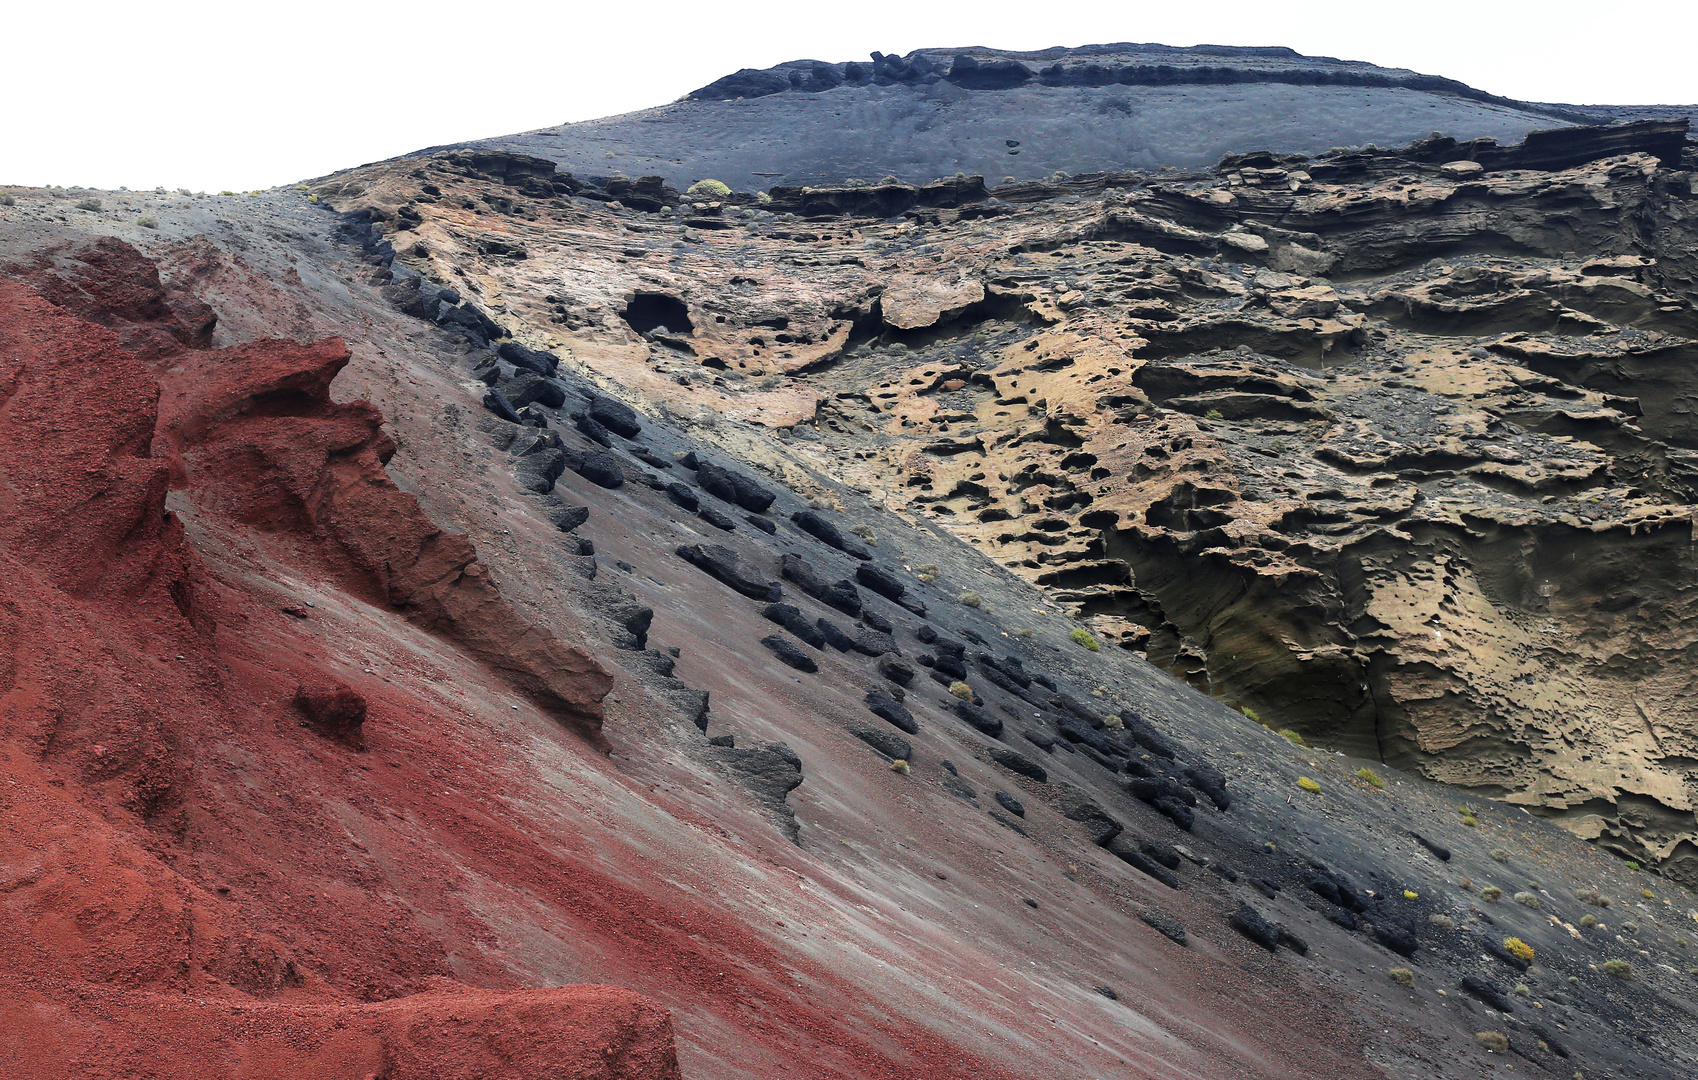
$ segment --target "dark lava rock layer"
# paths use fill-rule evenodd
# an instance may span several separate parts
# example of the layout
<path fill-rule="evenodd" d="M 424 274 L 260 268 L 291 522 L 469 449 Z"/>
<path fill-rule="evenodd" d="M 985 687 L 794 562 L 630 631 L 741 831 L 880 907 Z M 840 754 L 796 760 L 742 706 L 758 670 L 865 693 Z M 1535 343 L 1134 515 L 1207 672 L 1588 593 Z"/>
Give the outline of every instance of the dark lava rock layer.
<path fill-rule="evenodd" d="M 659 175 L 679 189 L 709 177 L 739 188 L 776 184 L 827 184 L 882 176 L 919 184 L 956 172 L 1025 181 L 1099 169 L 1205 168 L 1226 154 L 1255 147 L 1313 154 L 1338 146 L 1401 145 L 1437 129 L 1461 138 L 1491 137 L 1512 143 L 1536 128 L 1675 114 L 1670 110 L 1541 105 L 1496 97 L 1451 79 L 1295 52 L 1289 49 L 1123 43 L 1025 52 L 980 48 L 922 49 L 901 57 L 874 52 L 868 62 L 799 61 L 728 75 L 672 104 L 620 116 L 547 128 L 463 145 L 541 156 L 582 177 Z"/>

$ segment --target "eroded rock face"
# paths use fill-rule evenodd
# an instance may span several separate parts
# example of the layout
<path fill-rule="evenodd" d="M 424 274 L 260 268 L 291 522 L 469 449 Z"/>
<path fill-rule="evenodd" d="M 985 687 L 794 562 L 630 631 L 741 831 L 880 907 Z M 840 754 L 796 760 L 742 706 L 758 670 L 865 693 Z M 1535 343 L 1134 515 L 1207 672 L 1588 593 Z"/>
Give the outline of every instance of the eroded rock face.
<path fill-rule="evenodd" d="M 452 980 L 429 947 L 403 957 L 373 939 L 382 903 L 347 890 L 329 916 L 273 919 L 263 912 L 269 879 L 310 897 L 306 873 L 276 855 L 289 811 L 264 813 L 264 837 L 231 842 L 245 816 L 222 782 L 295 801 L 316 796 L 320 782 L 269 772 L 280 761 L 328 758 L 327 773 L 367 773 L 368 704 L 393 725 L 389 680 L 370 676 L 363 693 L 342 682 L 343 660 L 290 634 L 318 614 L 294 595 L 324 582 L 450 636 L 596 745 L 607 673 L 501 598 L 464 538 L 442 533 L 382 469 L 391 446 L 370 403 L 334 404 L 328 388 L 349 357 L 341 342 L 268 341 L 212 351 L 206 307 L 163 291 L 153 264 L 128 245 L 109 239 L 55 248 L 0 277 L 0 693 L 6 802 L 0 860 L 8 869 L 0 983 L 16 1006 L 0 1025 L 0 1055 L 23 1076 L 250 1075 L 257 1057 L 306 1075 L 478 1076 L 536 1074 L 569 1059 L 579 1075 L 634 1080 L 678 1076 L 670 1015 L 651 999 L 620 987 L 484 990 Z M 242 574 L 210 570 L 202 554 L 232 527 L 244 537 Z M 257 874 L 190 868 L 165 853 L 175 843 L 217 862 L 224 842 Z M 221 751 L 239 736 L 270 744 L 225 773 Z M 298 755 L 280 747 L 299 726 L 318 744 Z M 315 825 L 302 861 L 335 844 Z M 326 948 L 341 917 L 359 930 Z M 304 925 L 325 936 L 310 947 L 295 934 Z M 372 949 L 348 965 L 328 954 Z"/>
<path fill-rule="evenodd" d="M 4 536 L 9 545 L 36 551 L 38 573 L 71 596 L 132 602 L 150 588 L 162 587 L 183 617 L 204 628 L 214 623 L 198 561 L 164 502 L 169 489 L 185 490 L 197 508 L 276 538 L 298 569 L 340 582 L 355 596 L 401 610 L 422 626 L 454 638 L 592 741 L 599 740 L 600 702 L 612 683 L 597 663 L 506 603 L 466 538 L 442 531 L 382 468 L 395 449 L 370 403 L 334 404 L 329 387 L 350 357 L 339 338 L 306 345 L 277 339 L 217 350 L 205 348 L 213 319 L 205 305 L 164 291 L 155 266 L 123 242 L 105 239 L 83 247 L 51 250 L 10 272 L 39 287 L 40 293 L 8 283 L 6 339 L 12 349 L 0 398 L 6 405 L 7 489 L 30 494 L 12 499 Z M 358 718 L 327 723 L 339 735 L 357 739 Z M 72 318 L 64 308 L 97 320 L 103 327 Z M 81 427 L 95 437 L 66 437 Z"/>
<path fill-rule="evenodd" d="M 1399 152 L 1316 159 L 1245 154 L 1207 175 L 1110 177 L 999 189 L 956 208 L 914 208 L 892 220 L 794 217 L 731 204 L 728 227 L 705 234 L 671 211 L 645 215 L 575 200 L 538 200 L 509 216 L 466 211 L 485 195 L 421 203 L 413 172 L 377 166 L 340 179 L 323 193 L 399 223 L 413 205 L 421 220 L 392 238 L 397 251 L 426 238 L 429 274 L 470 268 L 516 334 L 626 387 L 635 401 L 680 415 L 745 417 L 775 433 L 757 453 L 838 476 L 896 509 L 934 519 L 1075 606 L 1100 635 L 1271 721 L 1347 749 L 1525 804 L 1676 874 L 1698 877 L 1694 821 L 1698 720 L 1687 703 L 1697 428 L 1690 419 L 1698 330 L 1693 303 L 1692 173 L 1681 168 L 1665 124 L 1569 130 L 1515 148 L 1432 139 Z M 639 291 L 672 297 L 689 312 L 689 336 L 637 334 L 618 313 Z M 522 232 L 529 259 L 500 265 L 480 256 L 475 238 L 493 229 Z"/>

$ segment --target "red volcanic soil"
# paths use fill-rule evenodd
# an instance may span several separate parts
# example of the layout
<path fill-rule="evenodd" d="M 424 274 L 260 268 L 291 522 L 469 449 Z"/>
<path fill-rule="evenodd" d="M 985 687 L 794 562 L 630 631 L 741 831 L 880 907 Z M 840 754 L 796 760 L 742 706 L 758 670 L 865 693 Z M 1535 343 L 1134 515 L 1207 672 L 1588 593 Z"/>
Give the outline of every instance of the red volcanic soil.
<path fill-rule="evenodd" d="M 347 355 L 336 341 L 305 348 L 282 342 L 202 354 L 165 307 L 119 296 L 115 318 L 146 317 L 123 335 L 71 316 L 22 284 L 0 281 L 0 577 L 7 583 L 0 604 L 0 983 L 0 1061 L 12 1076 L 502 1076 L 645 1077 L 677 1074 L 668 1014 L 656 1004 L 628 991 L 590 986 L 501 993 L 448 989 L 372 1004 L 444 970 L 439 956 L 415 939 L 404 952 L 384 926 L 387 905 L 356 894 L 340 897 L 313 935 L 335 945 L 325 968 L 304 958 L 320 950 L 270 934 L 246 909 L 289 903 L 310 878 L 291 878 L 289 858 L 260 869 L 267 852 L 241 836 L 245 828 L 323 856 L 323 828 L 217 798 L 235 744 L 285 768 L 243 770 L 241 785 L 297 789 L 311 778 L 283 775 L 298 756 L 277 743 L 295 703 L 289 685 L 333 685 L 332 701 L 363 716 L 368 702 L 278 635 L 263 677 L 244 677 L 241 640 L 219 624 L 246 624 L 259 612 L 255 597 L 213 579 L 165 505 L 170 486 L 241 487 L 279 510 L 316 496 L 325 526 L 302 516 L 256 524 L 275 533 L 298 529 L 299 550 L 366 591 L 386 586 L 439 622 L 458 591 L 442 567 L 472 580 L 470 609 L 499 604 L 463 539 L 443 537 L 381 473 L 373 409 L 329 405 L 326 386 Z M 530 690 L 574 690 L 570 704 L 590 731 L 608 681 L 593 662 L 550 640 L 571 671 L 536 671 Z M 147 275 L 134 254 L 108 245 L 91 251 L 90 271 L 130 286 Z M 160 413 L 160 380 L 144 356 L 182 376 L 206 358 L 205 394 L 171 393 Z M 365 504 L 337 512 L 336 468 L 357 473 Z M 340 541 L 359 509 L 385 514 L 362 546 Z M 225 449 L 220 473 L 194 468 L 209 447 Z M 231 902 L 251 882 L 259 886 L 252 905 Z M 245 881 L 240 862 L 270 880 Z M 288 444 L 267 456 L 266 436 Z M 571 1067 L 544 1066 L 561 1054 Z"/>
<path fill-rule="evenodd" d="M 668 1013 L 649 998 L 607 987 L 532 989 L 488 927 L 501 921 L 521 934 L 559 934 L 616 979 L 641 968 L 677 996 L 712 1002 L 749 1059 L 808 1057 L 819 1076 L 998 1076 L 936 1036 L 890 1018 L 850 1033 L 840 1023 L 847 987 L 817 966 L 782 958 L 736 921 L 691 902 L 689 891 L 636 881 L 599 865 L 603 851 L 525 813 L 539 782 L 525 739 L 468 709 L 467 681 L 563 723 L 530 729 L 569 750 L 580 769 L 613 773 L 596 746 L 607 673 L 505 601 L 465 539 L 437 529 L 382 471 L 392 447 L 369 403 L 332 404 L 327 388 L 349 356 L 341 342 L 267 342 L 211 351 L 169 311 L 150 265 L 122 245 L 103 243 L 80 257 L 25 270 L 65 307 L 20 282 L 0 279 L 0 944 L 0 1065 L 17 1076 L 669 1077 L 677 1074 Z M 188 541 L 180 512 L 222 543 L 216 575 Z M 824 991 L 815 1003 L 791 991 L 801 977 Z"/>
<path fill-rule="evenodd" d="M 774 1078 L 1341 1077 L 1367 1074 L 1353 1029 L 1263 961 L 1212 949 L 1178 953 L 1058 874 L 1020 887 L 1046 905 L 1029 923 L 1008 879 L 1048 868 L 1043 855 L 1003 858 L 1000 825 L 935 826 L 886 769 L 858 782 L 823 743 L 803 749 L 824 790 L 853 794 L 853 812 L 820 804 L 817 843 L 830 843 L 832 823 L 866 815 L 867 835 L 913 831 L 859 868 L 790 845 L 720 776 L 671 756 L 659 734 L 643 756 L 608 756 L 601 722 L 614 680 L 591 654 L 500 589 L 468 539 L 439 529 L 384 470 L 395 447 L 369 402 L 335 403 L 329 389 L 350 358 L 342 341 L 264 341 L 211 350 L 209 312 L 161 287 L 154 266 L 124 244 L 53 251 L 0 276 L 0 1070 L 24 1077 L 670 1078 L 680 1075 L 674 1023 L 689 1075 Z M 781 714 L 819 707 L 760 666 L 765 653 L 701 597 L 662 621 L 702 620 L 701 682 Z M 1106 1002 L 1074 970 L 1112 968 L 1141 1011 Z M 659 732 L 638 688 L 621 681 L 632 731 Z M 629 554 L 664 573 L 651 537 Z"/>

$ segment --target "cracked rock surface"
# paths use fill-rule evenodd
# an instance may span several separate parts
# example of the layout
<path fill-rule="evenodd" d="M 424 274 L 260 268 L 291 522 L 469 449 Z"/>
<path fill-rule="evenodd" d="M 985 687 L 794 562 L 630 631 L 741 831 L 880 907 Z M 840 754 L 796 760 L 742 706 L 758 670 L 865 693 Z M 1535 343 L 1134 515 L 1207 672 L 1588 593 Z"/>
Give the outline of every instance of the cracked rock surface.
<path fill-rule="evenodd" d="M 474 301 L 516 336 L 646 411 L 682 420 L 731 453 L 807 490 L 809 472 L 834 476 L 897 513 L 935 522 L 1067 603 L 1102 641 L 1127 649 L 1282 728 L 1531 808 L 1626 854 L 1698 881 L 1698 719 L 1689 703 L 1695 470 L 1694 176 L 1680 123 L 1552 131 L 1519 147 L 1433 138 L 1397 151 L 1231 158 L 1204 174 L 1110 174 L 992 187 L 956 184 L 946 199 L 895 182 L 690 202 L 653 177 L 644 210 L 562 174 L 512 184 L 465 150 L 357 169 L 314 188 L 325 201 L 376 220 L 402 264 Z"/>

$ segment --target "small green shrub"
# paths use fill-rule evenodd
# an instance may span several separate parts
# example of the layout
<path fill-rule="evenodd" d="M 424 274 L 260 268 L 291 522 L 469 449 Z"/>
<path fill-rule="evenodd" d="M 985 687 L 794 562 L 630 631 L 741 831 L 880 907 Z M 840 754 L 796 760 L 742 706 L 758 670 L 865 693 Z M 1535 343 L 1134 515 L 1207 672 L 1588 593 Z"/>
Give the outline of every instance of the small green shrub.
<path fill-rule="evenodd" d="M 1602 964 L 1600 970 L 1620 980 L 1629 981 L 1635 976 L 1630 962 L 1619 959 L 1612 959 Z"/>
<path fill-rule="evenodd" d="M 1099 651 L 1100 646 L 1096 639 L 1088 632 L 1082 628 L 1074 628 L 1069 635 L 1070 639 L 1087 650 L 1093 652 Z"/>
<path fill-rule="evenodd" d="M 1407 968 L 1398 967 L 1389 969 L 1387 973 L 1392 979 L 1400 985 L 1406 987 L 1410 987 L 1413 985 L 1414 977 L 1412 970 Z"/>
<path fill-rule="evenodd" d="M 912 569 L 918 574 L 929 574 L 936 575 L 939 571 L 939 567 L 935 564 L 928 563 L 915 566 Z"/>
<path fill-rule="evenodd" d="M 1542 907 L 1540 899 L 1536 894 L 1526 891 L 1521 891 L 1514 894 L 1513 898 L 1515 902 L 1520 904 L 1530 909 L 1538 910 Z"/>
<path fill-rule="evenodd" d="M 1503 946 L 1510 954 L 1523 961 L 1529 963 L 1535 958 L 1535 950 L 1519 938 L 1514 936 L 1503 939 Z"/>
<path fill-rule="evenodd" d="M 967 592 L 959 595 L 958 602 L 964 606 L 976 609 L 982 607 L 982 598 L 975 592 Z"/>
<path fill-rule="evenodd" d="M 77 209 L 93 212 L 98 212 L 103 209 L 103 205 L 100 199 L 96 198 L 86 198 L 78 201 L 75 205 Z"/>
<path fill-rule="evenodd" d="M 692 198 L 723 198 L 731 194 L 731 188 L 726 184 L 718 180 L 709 178 L 700 180 L 693 184 L 686 190 L 685 195 Z"/>
<path fill-rule="evenodd" d="M 231 190 L 221 190 L 219 193 L 220 196 L 233 196 L 237 194 L 237 193 Z"/>
<path fill-rule="evenodd" d="M 971 701 L 974 695 L 972 689 L 969 684 L 963 681 L 955 681 L 948 687 L 949 693 L 958 698 L 965 701 Z"/>
<path fill-rule="evenodd" d="M 859 537 L 869 546 L 878 546 L 878 541 L 876 533 L 870 526 L 863 524 L 858 524 L 850 527 L 848 531 Z"/>
<path fill-rule="evenodd" d="M 1482 900 L 1488 903 L 1497 903 L 1502 897 L 1503 893 L 1501 888 L 1494 886 L 1488 886 L 1481 889 L 1479 895 Z"/>
<path fill-rule="evenodd" d="M 933 584 L 936 580 L 936 575 L 931 573 L 919 573 L 916 578 L 923 584 Z"/>
<path fill-rule="evenodd" d="M 1505 863 L 1509 861 L 1510 855 L 1508 851 L 1501 848 L 1491 850 L 1490 855 L 1491 858 L 1501 863 Z"/>
<path fill-rule="evenodd" d="M 1471 815 L 1460 818 L 1462 824 L 1468 827 L 1477 827 L 1478 823 L 1477 819 Z"/>
<path fill-rule="evenodd" d="M 1509 1049 L 1509 1042 L 1506 1036 L 1497 1032 L 1481 1032 L 1476 1034 L 1475 1039 L 1476 1043 L 1489 1052 L 1496 1053 L 1507 1053 Z"/>
<path fill-rule="evenodd" d="M 1313 794 L 1319 794 L 1322 790 L 1321 785 L 1309 777 L 1301 776 L 1297 780 L 1297 786 L 1304 790 Z"/>
<path fill-rule="evenodd" d="M 907 775 L 911 772 L 909 763 L 903 759 L 894 759 L 890 766 L 891 771 L 904 775 Z"/>
<path fill-rule="evenodd" d="M 1103 718 L 1105 728 L 1111 730 L 1124 730 L 1124 722 L 1121 716 L 1117 714 L 1109 714 Z"/>
<path fill-rule="evenodd" d="M 1513 993 L 1518 996 L 1528 997 L 1531 996 L 1531 989 L 1524 983 L 1519 983 L 1513 988 Z"/>
<path fill-rule="evenodd" d="M 136 224 L 140 227 L 150 229 L 157 229 L 159 226 L 158 220 L 151 216 L 142 216 L 137 219 Z"/>
<path fill-rule="evenodd" d="M 1205 419 L 1213 421 L 1219 421 L 1224 419 L 1223 414 L 1217 409 L 1210 409 L 1205 414 Z"/>
<path fill-rule="evenodd" d="M 1654 893 L 1649 889 L 1641 889 L 1642 895 L 1645 899 L 1655 899 Z"/>
<path fill-rule="evenodd" d="M 1417 891 L 1407 889 L 1403 891 L 1403 895 L 1406 900 L 1414 901 L 1419 899 L 1419 894 Z"/>
<path fill-rule="evenodd" d="M 1596 888 L 1577 892 L 1577 898 L 1588 904 L 1602 908 L 1608 908 L 1613 901 L 1609 897 L 1601 895 Z"/>
<path fill-rule="evenodd" d="M 1248 706 L 1240 706 L 1241 713 L 1253 722 L 1261 723 L 1260 718 L 1256 710 Z"/>
<path fill-rule="evenodd" d="M 1641 864 L 1634 860 L 1626 860 L 1627 867 L 1632 870 L 1641 870 Z"/>
<path fill-rule="evenodd" d="M 1030 639 L 1034 637 L 1035 633 L 1033 629 L 1028 627 L 1023 627 L 1016 630 L 1016 636 L 1023 639 Z"/>
<path fill-rule="evenodd" d="M 1455 929 L 1456 924 L 1454 919 L 1446 915 L 1435 913 L 1428 917 L 1428 923 L 1438 929 L 1447 930 L 1451 930 Z"/>
<path fill-rule="evenodd" d="M 1286 739 L 1296 745 L 1305 747 L 1309 746 L 1301 734 L 1292 729 L 1282 729 L 1276 733 L 1281 737 Z"/>
<path fill-rule="evenodd" d="M 1592 928 L 1599 925 L 1599 921 L 1595 915 L 1588 913 L 1579 920 L 1579 925 L 1588 928 Z"/>
<path fill-rule="evenodd" d="M 1383 780 L 1375 770 L 1364 766 L 1356 771 L 1356 776 L 1361 780 L 1377 790 L 1383 789 L 1385 785 Z"/>

